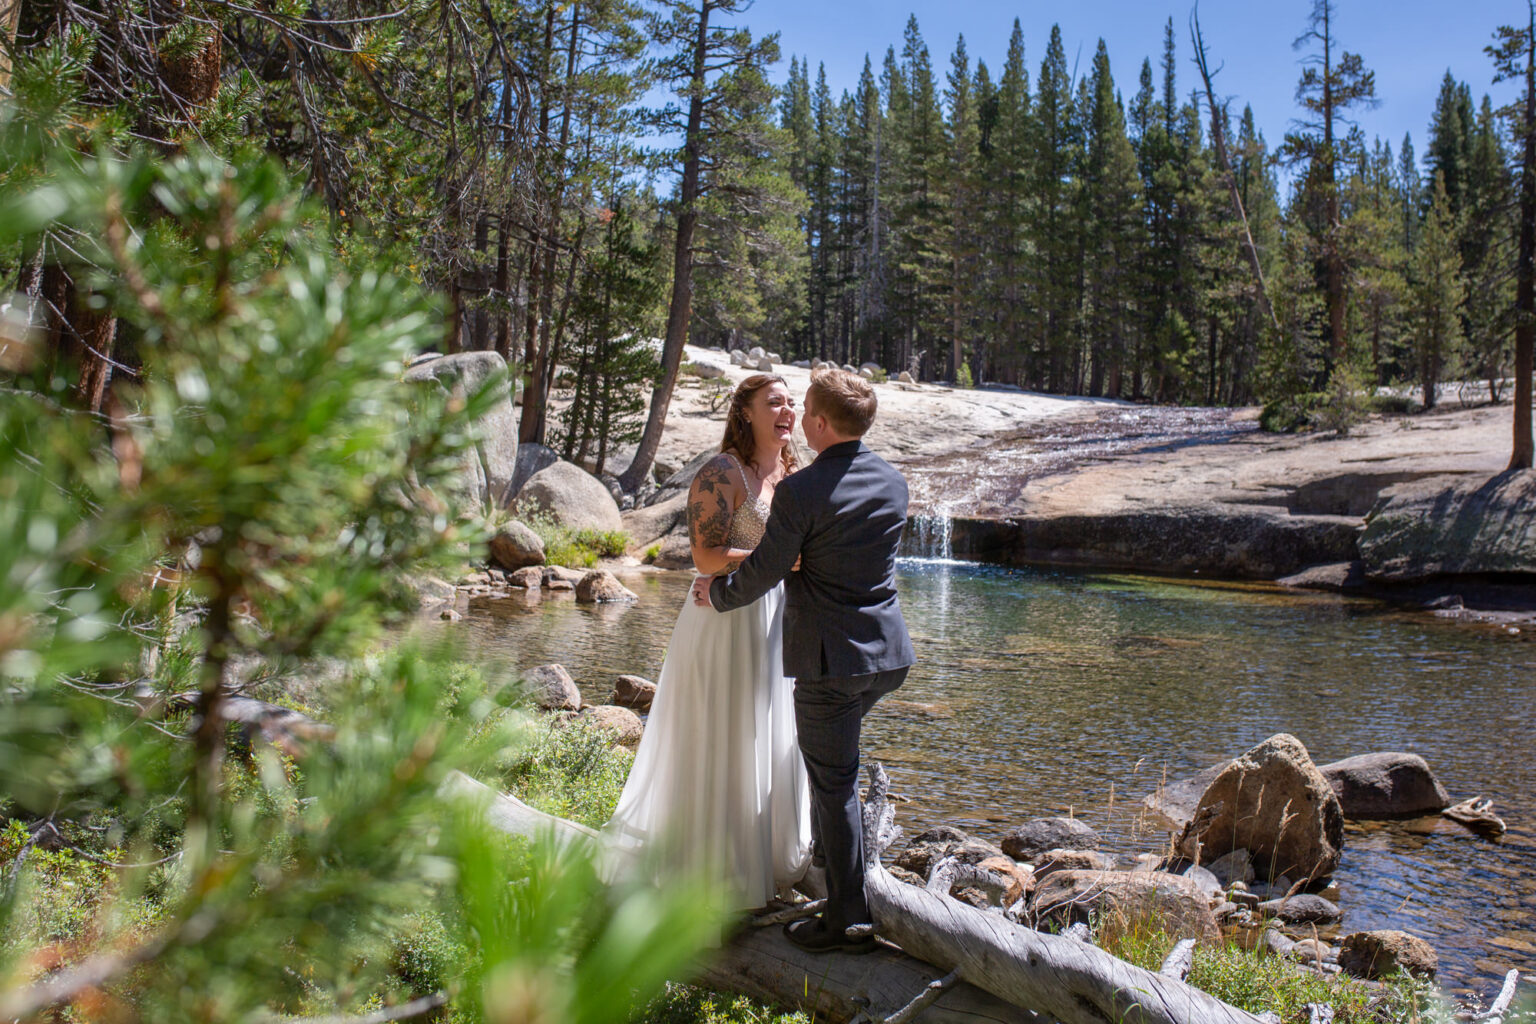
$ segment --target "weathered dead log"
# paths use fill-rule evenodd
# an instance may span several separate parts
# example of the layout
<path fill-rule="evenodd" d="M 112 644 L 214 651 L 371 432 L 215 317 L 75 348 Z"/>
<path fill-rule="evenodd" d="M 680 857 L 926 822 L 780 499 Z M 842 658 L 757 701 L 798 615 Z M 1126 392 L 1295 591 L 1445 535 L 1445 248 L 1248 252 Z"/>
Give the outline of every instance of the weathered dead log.
<path fill-rule="evenodd" d="M 863 1019 L 882 1021 L 904 1011 L 936 981 L 954 973 L 958 980 L 919 1010 L 922 1021 L 1038 1021 L 1041 1014 L 1067 1024 L 1258 1024 L 1263 1019 L 1232 1007 L 1178 980 L 1135 967 L 1083 941 L 1032 931 L 938 893 L 897 881 L 879 864 L 879 855 L 896 836 L 884 769 L 877 765 L 871 771 L 870 800 L 865 810 L 866 888 L 879 936 L 900 946 L 863 957 L 809 954 L 793 946 L 775 928 L 746 929 L 710 958 L 695 979 L 702 984 L 805 1010 L 822 1020 L 849 1021 L 862 1013 Z M 518 835 L 552 834 L 568 841 L 590 841 L 592 830 L 543 813 L 459 774 L 445 788 L 487 801 L 493 825 Z"/>
<path fill-rule="evenodd" d="M 962 979 L 1015 1005 L 1026 1006 L 1063 1024 L 1102 1024 L 1106 1021 L 1148 1024 L 1257 1024 L 1261 1018 L 1231 1006 L 1178 980 L 1135 967 L 1094 946 L 1065 937 L 1036 932 L 960 902 L 895 880 L 878 859 L 898 834 L 886 793 L 888 783 L 883 767 L 874 764 L 865 812 L 866 890 L 878 935 L 899 945 L 904 951 L 945 971 L 956 970 Z"/>
<path fill-rule="evenodd" d="M 1465 1012 L 1457 1014 L 1457 1019 L 1481 1022 L 1485 1024 L 1502 1024 L 1512 1002 L 1519 978 L 1519 971 L 1511 969 L 1506 974 L 1500 991 L 1488 1008 L 1480 1012 Z"/>
<path fill-rule="evenodd" d="M 945 974 L 889 945 L 865 956 L 811 954 L 792 945 L 777 927 L 747 928 L 734 935 L 727 944 L 710 956 L 691 980 L 705 986 L 803 1010 L 819 1021 L 848 1022 L 860 1016 L 882 1022 L 902 1012 L 914 999 L 927 994 L 933 981 Z M 504 833 L 530 837 L 553 836 L 557 842 L 583 844 L 595 840 L 597 834 L 585 826 L 538 811 L 511 796 L 497 792 L 462 773 L 454 773 L 444 782 L 443 793 L 483 801 L 491 824 Z M 949 986 L 910 1019 L 932 1024 L 1042 1024 L 1040 1017 L 962 981 Z"/>
<path fill-rule="evenodd" d="M 1494 838 L 1504 835 L 1507 825 L 1493 812 L 1491 799 L 1478 796 L 1462 801 L 1443 810 L 1442 815 L 1481 835 Z"/>
<path fill-rule="evenodd" d="M 1181 981 L 1188 977 L 1193 965 L 1193 953 L 1196 943 L 1195 939 L 1187 938 L 1179 941 L 1169 953 L 1161 965 L 1158 973 L 1164 976 L 1171 977 Z"/>

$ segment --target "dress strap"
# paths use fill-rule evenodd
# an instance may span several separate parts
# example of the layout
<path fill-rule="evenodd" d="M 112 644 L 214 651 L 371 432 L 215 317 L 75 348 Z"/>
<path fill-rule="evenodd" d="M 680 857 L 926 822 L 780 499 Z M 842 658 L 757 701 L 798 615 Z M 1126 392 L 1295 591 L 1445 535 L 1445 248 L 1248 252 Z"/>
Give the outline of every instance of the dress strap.
<path fill-rule="evenodd" d="M 725 455 L 736 468 L 740 476 L 744 495 L 750 497 L 751 489 L 744 468 L 735 455 L 728 451 L 722 451 L 721 454 Z"/>

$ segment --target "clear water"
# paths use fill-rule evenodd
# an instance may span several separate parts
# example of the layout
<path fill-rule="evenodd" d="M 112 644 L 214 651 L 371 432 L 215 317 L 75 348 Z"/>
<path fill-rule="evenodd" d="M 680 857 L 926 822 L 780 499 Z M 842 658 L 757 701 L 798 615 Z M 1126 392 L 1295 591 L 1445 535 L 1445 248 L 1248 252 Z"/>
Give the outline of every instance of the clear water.
<path fill-rule="evenodd" d="M 1112 851 L 1156 850 L 1167 839 L 1141 818 L 1139 801 L 1164 778 L 1177 779 L 1286 730 L 1301 738 L 1318 763 L 1374 750 L 1407 750 L 1424 756 L 1454 798 L 1488 795 L 1511 829 L 1500 843 L 1488 842 L 1442 820 L 1350 826 L 1338 879 L 1345 931 L 1396 926 L 1426 938 L 1440 951 L 1443 983 L 1454 989 L 1471 985 L 1486 997 L 1497 976 L 1511 967 L 1536 971 L 1536 635 L 1447 622 L 1361 600 L 1289 593 L 1266 585 L 1201 584 L 1144 577 L 1006 568 L 904 558 L 900 575 L 903 606 L 921 659 L 903 689 L 877 707 L 865 724 L 865 754 L 889 767 L 907 833 L 950 822 L 995 841 L 1014 823 L 1036 816 L 1072 813 L 1100 830 Z M 455 630 L 476 651 L 523 668 L 556 660 L 571 670 L 589 701 L 602 702 L 619 672 L 656 676 L 690 574 L 636 574 L 624 580 L 641 598 L 634 606 L 579 607 L 567 595 L 477 602 Z"/>

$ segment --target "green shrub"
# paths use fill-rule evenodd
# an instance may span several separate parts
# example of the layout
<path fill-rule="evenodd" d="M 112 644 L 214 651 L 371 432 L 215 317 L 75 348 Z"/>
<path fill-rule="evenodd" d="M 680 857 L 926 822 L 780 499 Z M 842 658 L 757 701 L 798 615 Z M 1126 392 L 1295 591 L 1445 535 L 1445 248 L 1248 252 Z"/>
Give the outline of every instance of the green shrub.
<path fill-rule="evenodd" d="M 693 986 L 673 983 L 668 985 L 663 993 L 641 1008 L 632 1019 L 632 1024 L 813 1024 L 813 1018 L 802 1012 L 785 1012 L 756 1002 L 744 996 L 719 993 Z"/>
<path fill-rule="evenodd" d="M 1311 429 L 1314 424 L 1312 418 L 1314 411 L 1326 400 L 1322 392 L 1304 392 L 1299 394 L 1273 400 L 1264 406 L 1259 417 L 1260 429 L 1273 433 L 1289 433 Z"/>
<path fill-rule="evenodd" d="M 630 536 L 624 531 L 601 531 L 588 528 L 575 530 L 557 523 L 550 516 L 535 514 L 526 520 L 527 525 L 537 534 L 543 544 L 547 563 L 574 568 L 591 568 L 602 558 L 614 558 L 623 555 L 630 543 Z"/>
<path fill-rule="evenodd" d="M 971 389 L 975 387 L 974 377 L 968 364 L 962 361 L 956 374 L 956 385 L 961 388 L 966 389 Z"/>
<path fill-rule="evenodd" d="M 1390 415 L 1409 414 L 1419 406 L 1410 396 L 1398 394 L 1386 394 L 1376 393 L 1369 396 L 1367 400 L 1367 407 L 1371 412 Z"/>
<path fill-rule="evenodd" d="M 1360 374 L 1350 364 L 1344 363 L 1336 367 L 1330 375 L 1324 397 L 1314 415 L 1314 421 L 1319 428 L 1334 432 L 1338 437 L 1346 436 L 1353 427 L 1363 422 L 1369 414 L 1368 400 Z"/>
<path fill-rule="evenodd" d="M 1274 1013 L 1284 1022 L 1308 1020 L 1307 1004 L 1318 1003 L 1333 1007 L 1335 1024 L 1374 1024 L 1423 1021 L 1430 1008 L 1434 992 L 1432 985 L 1400 975 L 1379 994 L 1366 984 L 1345 975 L 1325 976 L 1308 971 L 1283 958 L 1245 949 L 1229 941 L 1196 946 L 1189 981 L 1190 985 L 1238 1008 L 1255 1014 Z M 1148 970 L 1156 971 L 1177 940 L 1152 913 L 1129 918 L 1116 914 L 1095 923 L 1095 940 L 1105 951 Z"/>
<path fill-rule="evenodd" d="M 645 549 L 643 560 L 646 564 L 654 563 L 659 556 L 661 551 L 661 545 L 659 543 L 651 545 Z"/>
<path fill-rule="evenodd" d="M 610 735 L 603 730 L 576 725 L 560 727 L 539 719 L 529 724 L 523 743 L 493 768 L 504 784 L 526 802 L 549 813 L 598 828 L 611 817 L 634 758 L 629 752 L 612 744 Z"/>

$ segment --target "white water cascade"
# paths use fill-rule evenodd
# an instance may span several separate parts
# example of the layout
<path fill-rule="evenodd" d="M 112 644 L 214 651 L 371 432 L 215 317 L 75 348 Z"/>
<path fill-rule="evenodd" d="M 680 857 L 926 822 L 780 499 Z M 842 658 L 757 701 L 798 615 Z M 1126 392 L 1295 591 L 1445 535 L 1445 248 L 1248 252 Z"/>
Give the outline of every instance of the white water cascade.
<path fill-rule="evenodd" d="M 953 521 L 946 508 L 914 515 L 909 518 L 902 548 L 903 556 L 928 561 L 950 562 L 954 560 L 952 544 Z"/>

